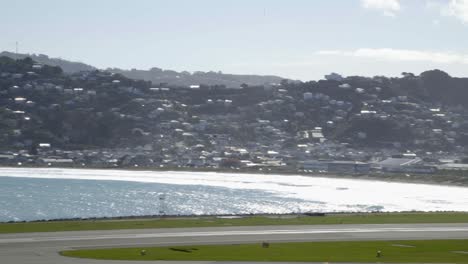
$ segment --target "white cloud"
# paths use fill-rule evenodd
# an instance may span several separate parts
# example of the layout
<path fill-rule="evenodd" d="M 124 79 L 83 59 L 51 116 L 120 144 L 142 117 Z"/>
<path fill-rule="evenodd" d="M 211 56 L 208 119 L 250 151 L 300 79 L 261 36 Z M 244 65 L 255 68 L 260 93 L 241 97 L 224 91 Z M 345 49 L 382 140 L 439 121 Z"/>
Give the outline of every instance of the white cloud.
<path fill-rule="evenodd" d="M 339 50 L 325 50 L 316 52 L 316 54 L 321 55 L 344 56 L 351 57 L 366 58 L 390 61 L 424 62 L 429 62 L 447 64 L 468 64 L 468 55 L 464 54 L 448 52 L 421 51 L 415 50 L 393 49 L 389 48 L 375 49 L 363 48 L 351 51 Z"/>
<path fill-rule="evenodd" d="M 468 0 L 426 0 L 426 8 L 434 10 L 438 10 L 439 14 L 443 16 L 448 16 L 453 17 L 462 21 L 463 23 L 468 24 Z"/>
<path fill-rule="evenodd" d="M 464 23 L 468 24 L 468 0 L 451 0 L 446 8 L 443 12 L 444 13 L 450 16 L 453 16 L 460 20 Z"/>
<path fill-rule="evenodd" d="M 363 8 L 381 11 L 383 12 L 383 15 L 387 16 L 394 17 L 396 14 L 401 8 L 399 0 L 361 0 L 361 5 Z"/>
<path fill-rule="evenodd" d="M 385 16 L 390 17 L 394 17 L 397 15 L 393 12 L 388 11 L 384 11 L 383 14 Z"/>
<path fill-rule="evenodd" d="M 440 10 L 443 6 L 447 4 L 447 0 L 426 0 L 425 8 L 426 7 L 428 9 L 436 9 Z"/>

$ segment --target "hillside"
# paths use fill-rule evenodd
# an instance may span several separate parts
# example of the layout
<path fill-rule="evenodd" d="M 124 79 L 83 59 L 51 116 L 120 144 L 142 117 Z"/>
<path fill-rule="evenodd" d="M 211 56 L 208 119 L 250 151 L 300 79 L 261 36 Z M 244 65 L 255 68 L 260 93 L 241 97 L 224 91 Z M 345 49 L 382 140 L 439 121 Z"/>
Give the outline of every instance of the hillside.
<path fill-rule="evenodd" d="M 37 55 L 35 54 L 17 54 L 10 52 L 4 51 L 0 53 L 0 57 L 3 56 L 15 59 L 15 58 L 19 59 L 23 59 L 28 57 L 39 63 L 52 66 L 59 66 L 64 72 L 69 73 L 74 73 L 82 71 L 91 71 L 97 69 L 90 65 L 80 62 L 75 62 L 62 59 L 58 58 L 50 58 L 49 56 L 42 54 Z"/>
<path fill-rule="evenodd" d="M 410 150 L 424 157 L 457 155 L 464 156 L 468 153 L 468 78 L 454 78 L 439 70 L 426 71 L 418 76 L 406 73 L 400 78 L 350 76 L 337 80 L 324 80 L 301 83 L 284 81 L 278 86 L 253 86 L 231 89 L 217 85 L 196 87 L 166 86 L 161 87 L 148 81 L 131 79 L 119 74 L 96 70 L 70 74 L 64 73 L 60 67 L 36 64 L 32 59 L 15 60 L 0 56 L 0 148 L 4 151 L 37 153 L 37 148 L 45 144 L 51 151 L 46 155 L 64 157 L 72 154 L 59 154 L 64 150 L 78 151 L 74 157 L 84 163 L 130 160 L 139 164 L 183 165 L 199 163 L 230 167 L 241 166 L 240 160 L 277 166 L 312 159 L 349 159 L 365 161 L 372 158 L 385 157 Z"/>
<path fill-rule="evenodd" d="M 251 86 L 278 84 L 285 78 L 277 76 L 242 75 L 231 74 L 227 74 L 219 72 L 200 72 L 200 71 L 192 73 L 188 72 L 180 72 L 169 70 L 165 70 L 157 68 L 153 68 L 149 70 L 124 70 L 113 68 L 107 69 L 107 71 L 121 74 L 129 78 L 137 79 L 141 79 L 153 82 L 155 84 L 166 84 L 178 86 L 203 85 L 218 85 L 225 86 L 229 88 L 238 88 L 244 84 Z"/>
<path fill-rule="evenodd" d="M 149 70 L 140 70 L 134 69 L 130 70 L 126 70 L 115 68 L 106 69 L 107 72 L 118 73 L 129 78 L 150 81 L 156 84 L 187 87 L 191 85 L 216 85 L 225 86 L 231 88 L 238 88 L 244 84 L 252 86 L 268 84 L 279 84 L 284 78 L 276 76 L 242 75 L 230 74 L 226 74 L 219 72 L 200 72 L 190 73 L 185 71 L 181 72 L 170 70 L 165 70 L 155 67 Z M 96 70 L 96 67 L 80 62 L 75 62 L 57 58 L 51 58 L 46 55 L 26 54 L 16 54 L 9 52 L 1 52 L 0 56 L 23 59 L 29 57 L 37 62 L 48 65 L 61 67 L 65 73 L 76 73 L 82 71 L 89 71 Z"/>

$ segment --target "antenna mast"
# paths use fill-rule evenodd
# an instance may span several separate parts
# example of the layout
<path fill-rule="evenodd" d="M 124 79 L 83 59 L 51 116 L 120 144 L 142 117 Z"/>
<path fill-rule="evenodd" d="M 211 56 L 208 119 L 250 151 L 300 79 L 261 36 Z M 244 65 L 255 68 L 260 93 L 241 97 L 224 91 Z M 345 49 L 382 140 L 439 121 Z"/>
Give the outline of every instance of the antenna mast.
<path fill-rule="evenodd" d="M 161 216 L 165 216 L 166 214 L 166 205 L 165 201 L 166 199 L 166 195 L 167 194 L 163 193 L 159 195 L 159 215 Z"/>
<path fill-rule="evenodd" d="M 15 59 L 18 60 L 18 50 L 19 44 L 17 40 L 15 43 Z"/>

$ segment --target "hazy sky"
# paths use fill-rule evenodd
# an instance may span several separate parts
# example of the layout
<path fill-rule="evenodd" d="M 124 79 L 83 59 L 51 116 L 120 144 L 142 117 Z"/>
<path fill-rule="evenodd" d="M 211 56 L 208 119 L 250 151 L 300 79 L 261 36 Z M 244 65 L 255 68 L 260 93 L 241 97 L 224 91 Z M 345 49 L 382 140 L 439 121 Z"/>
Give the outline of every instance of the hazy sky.
<path fill-rule="evenodd" d="M 438 68 L 446 71 L 455 76 L 468 76 L 468 0 L 234 0 L 85 0 L 75 1 L 53 0 L 0 0 L 0 50 L 15 51 L 15 41 L 20 41 L 20 53 L 40 53 L 55 57 L 85 62 L 101 68 L 111 67 L 147 69 L 153 67 L 178 70 L 222 71 L 228 73 L 272 74 L 305 80 L 318 79 L 325 74 L 333 71 L 348 75 L 398 75 L 404 71 L 419 73 L 424 70 Z"/>

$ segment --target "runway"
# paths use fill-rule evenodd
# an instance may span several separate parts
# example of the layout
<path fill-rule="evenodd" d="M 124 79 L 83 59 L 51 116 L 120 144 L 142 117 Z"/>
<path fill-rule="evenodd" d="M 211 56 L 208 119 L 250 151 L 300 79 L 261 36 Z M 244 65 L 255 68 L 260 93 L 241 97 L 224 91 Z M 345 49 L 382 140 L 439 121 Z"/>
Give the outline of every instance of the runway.
<path fill-rule="evenodd" d="M 85 248 L 148 246 L 181 245 L 249 243 L 265 241 L 274 242 L 323 241 L 381 240 L 439 239 L 468 239 L 468 224 L 394 224 L 368 225 L 341 225 L 275 226 L 197 228 L 146 229 L 128 230 L 93 231 L 10 234 L 0 235 L 0 258 L 2 263 L 29 264 L 44 264 L 61 263 L 65 264 L 98 263 L 106 264 L 115 263 L 126 264 L 143 263 L 132 261 L 98 261 L 68 258 L 58 255 L 59 251 L 68 249 Z M 207 262 L 192 262 L 196 263 L 209 263 Z"/>

